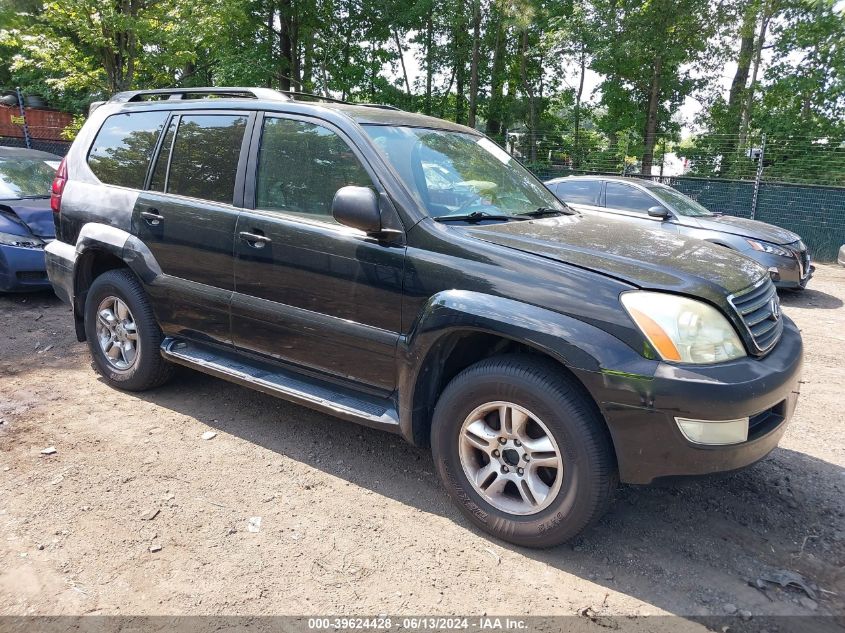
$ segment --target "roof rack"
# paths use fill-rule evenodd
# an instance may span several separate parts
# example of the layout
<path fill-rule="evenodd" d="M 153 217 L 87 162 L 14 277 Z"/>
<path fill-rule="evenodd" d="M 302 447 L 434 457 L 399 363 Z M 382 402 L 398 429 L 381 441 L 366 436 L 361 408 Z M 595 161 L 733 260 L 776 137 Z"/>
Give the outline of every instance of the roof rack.
<path fill-rule="evenodd" d="M 191 88 L 172 88 L 128 91 L 117 93 L 109 100 L 114 103 L 135 102 L 143 101 L 149 98 L 160 98 L 168 100 L 180 100 L 193 98 L 214 97 L 226 97 L 291 101 L 298 97 L 305 97 L 325 102 L 392 110 L 401 110 L 393 105 L 370 103 L 353 103 L 330 97 L 306 92 L 277 90 L 269 88 L 239 87 L 193 87 Z"/>
<path fill-rule="evenodd" d="M 167 100 L 180 100 L 188 98 L 192 95 L 213 97 L 220 96 L 259 99 L 280 100 L 291 100 L 284 93 L 268 88 L 226 87 L 198 87 L 194 88 L 173 88 L 129 91 L 117 93 L 111 98 L 110 102 L 132 102 L 143 101 L 147 97 L 167 97 Z"/>

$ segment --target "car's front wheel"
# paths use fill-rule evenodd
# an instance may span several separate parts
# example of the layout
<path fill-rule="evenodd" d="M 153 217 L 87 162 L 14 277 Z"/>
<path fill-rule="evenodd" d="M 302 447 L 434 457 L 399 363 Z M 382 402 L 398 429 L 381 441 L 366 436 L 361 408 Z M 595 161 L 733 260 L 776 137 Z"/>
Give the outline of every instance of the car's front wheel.
<path fill-rule="evenodd" d="M 431 441 L 436 468 L 450 495 L 473 522 L 495 536 L 520 545 L 542 547 L 556 545 L 574 537 L 598 519 L 607 509 L 617 482 L 614 454 L 607 430 L 588 397 L 553 361 L 515 355 L 491 358 L 467 368 L 448 384 L 437 404 L 432 422 Z"/>
<path fill-rule="evenodd" d="M 131 271 L 125 269 L 109 270 L 96 278 L 87 293 L 84 311 L 84 323 L 87 341 L 96 368 L 109 384 L 125 390 L 140 391 L 163 384 L 172 374 L 174 367 L 162 358 L 159 351 L 162 335 L 145 292 L 137 279 Z"/>

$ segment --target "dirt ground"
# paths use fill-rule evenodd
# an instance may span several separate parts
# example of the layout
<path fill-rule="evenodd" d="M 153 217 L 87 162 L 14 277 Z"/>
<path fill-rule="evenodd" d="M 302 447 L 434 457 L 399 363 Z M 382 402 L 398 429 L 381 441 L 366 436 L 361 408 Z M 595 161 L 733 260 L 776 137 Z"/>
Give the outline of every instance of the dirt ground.
<path fill-rule="evenodd" d="M 86 346 L 75 341 L 69 310 L 50 294 L 0 296 L 0 614 L 574 614 L 590 606 L 592 613 L 635 615 L 668 613 L 695 616 L 741 613 L 744 618 L 782 614 L 845 614 L 845 389 L 845 268 L 822 264 L 806 293 L 783 295 L 784 311 L 802 327 L 806 348 L 804 382 L 797 413 L 778 449 L 755 467 L 728 478 L 664 488 L 620 487 L 614 507 L 597 527 L 572 544 L 537 552 L 492 540 L 469 525 L 447 499 L 435 477 L 429 453 L 404 444 L 398 437 L 350 424 L 186 369 L 165 387 L 145 394 L 122 393 L 106 386 L 92 370 Z M 750 586 L 759 576 L 779 570 L 797 571 L 817 588 L 814 601 L 798 589 Z"/>

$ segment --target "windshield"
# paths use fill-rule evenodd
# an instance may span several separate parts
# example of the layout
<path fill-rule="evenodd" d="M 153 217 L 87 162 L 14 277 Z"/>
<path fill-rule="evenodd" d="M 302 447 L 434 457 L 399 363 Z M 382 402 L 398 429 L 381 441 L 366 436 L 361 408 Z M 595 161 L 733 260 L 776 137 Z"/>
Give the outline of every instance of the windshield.
<path fill-rule="evenodd" d="M 0 199 L 9 199 L 31 197 L 49 197 L 51 189 L 51 185 L 55 175 L 55 169 L 41 159 L 0 159 Z"/>
<path fill-rule="evenodd" d="M 430 129 L 373 125 L 363 125 L 366 131 L 384 156 L 396 170 L 410 191 L 415 195 L 431 217 L 440 218 L 473 214 L 510 217 L 545 209 L 565 211 L 565 207 L 530 173 L 508 154 L 489 139 L 465 133 Z"/>
<path fill-rule="evenodd" d="M 698 217 L 711 216 L 714 214 L 700 204 L 687 196 L 669 187 L 654 187 L 649 190 L 653 195 L 679 215 L 691 217 Z"/>

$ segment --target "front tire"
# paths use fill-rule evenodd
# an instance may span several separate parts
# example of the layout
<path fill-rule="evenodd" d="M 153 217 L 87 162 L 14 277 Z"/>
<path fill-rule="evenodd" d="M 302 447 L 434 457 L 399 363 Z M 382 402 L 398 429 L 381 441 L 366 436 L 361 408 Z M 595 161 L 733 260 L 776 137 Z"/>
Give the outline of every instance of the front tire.
<path fill-rule="evenodd" d="M 87 294 L 84 311 L 84 324 L 87 341 L 96 369 L 111 386 L 130 391 L 141 391 L 161 385 L 169 379 L 174 368 L 161 357 L 159 350 L 163 335 L 156 321 L 149 301 L 140 283 L 131 271 L 123 268 L 105 272 L 94 280 Z"/>
<path fill-rule="evenodd" d="M 532 547 L 551 547 L 573 538 L 599 519 L 608 508 L 618 481 L 614 455 L 608 431 L 588 396 L 553 361 L 524 355 L 510 355 L 484 360 L 466 369 L 449 383 L 436 405 L 431 428 L 431 442 L 436 470 L 450 495 L 470 521 L 496 537 L 515 544 Z"/>

